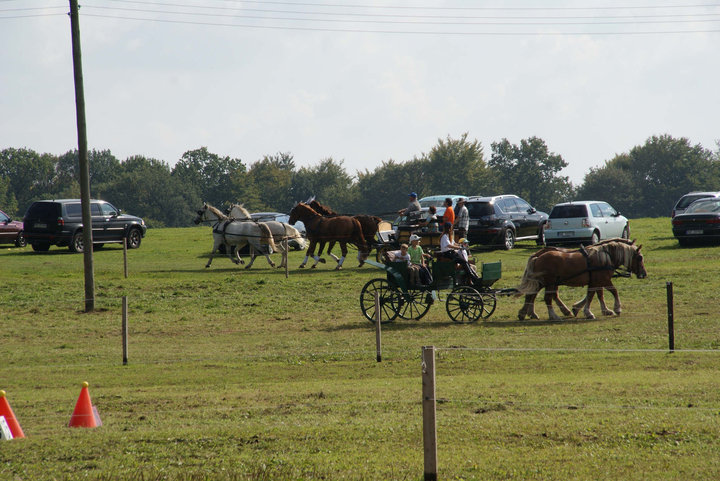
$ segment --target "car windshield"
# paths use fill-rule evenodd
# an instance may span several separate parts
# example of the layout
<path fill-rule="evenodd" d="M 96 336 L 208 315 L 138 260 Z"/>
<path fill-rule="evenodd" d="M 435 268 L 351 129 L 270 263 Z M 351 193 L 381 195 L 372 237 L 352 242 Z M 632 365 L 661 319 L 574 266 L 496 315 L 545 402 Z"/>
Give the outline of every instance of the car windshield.
<path fill-rule="evenodd" d="M 694 202 L 700 199 L 706 198 L 712 196 L 708 194 L 697 194 L 695 195 L 687 195 L 678 201 L 676 208 L 679 209 L 684 209 Z"/>
<path fill-rule="evenodd" d="M 558 205 L 553 208 L 549 216 L 551 218 L 571 218 L 588 217 L 586 205 L 582 204 L 576 205 Z"/>
<path fill-rule="evenodd" d="M 431 206 L 440 207 L 444 206 L 444 199 L 431 199 L 427 200 L 423 200 L 419 201 L 421 207 L 423 208 L 427 208 Z"/>
<path fill-rule="evenodd" d="M 703 200 L 697 201 L 690 205 L 685 212 L 685 214 L 698 213 L 720 213 L 720 199 L 713 199 L 711 200 Z"/>

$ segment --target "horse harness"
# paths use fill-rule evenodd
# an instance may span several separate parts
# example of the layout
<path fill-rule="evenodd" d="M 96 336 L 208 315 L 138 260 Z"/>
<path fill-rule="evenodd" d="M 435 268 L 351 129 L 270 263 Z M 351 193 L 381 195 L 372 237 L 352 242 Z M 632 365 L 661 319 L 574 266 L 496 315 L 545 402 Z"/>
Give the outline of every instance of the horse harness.
<path fill-rule="evenodd" d="M 583 245 L 581 245 L 577 252 L 580 252 L 586 260 L 586 268 L 585 270 L 574 275 L 561 280 L 561 282 L 564 282 L 587 272 L 590 278 L 592 278 L 592 272 L 614 270 L 615 272 L 612 277 L 629 277 L 632 275 L 628 272 L 621 272 L 611 264 L 599 265 L 593 265 L 591 257 Z"/>

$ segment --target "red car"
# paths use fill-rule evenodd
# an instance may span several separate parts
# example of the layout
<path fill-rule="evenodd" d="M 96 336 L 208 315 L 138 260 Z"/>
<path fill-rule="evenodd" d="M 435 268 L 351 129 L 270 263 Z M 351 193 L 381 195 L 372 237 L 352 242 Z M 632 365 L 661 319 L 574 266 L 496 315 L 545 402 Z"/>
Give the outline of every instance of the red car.
<path fill-rule="evenodd" d="M 24 232 L 23 222 L 13 220 L 4 212 L 0 210 L 0 244 L 13 244 L 18 247 L 24 247 L 26 243 Z"/>

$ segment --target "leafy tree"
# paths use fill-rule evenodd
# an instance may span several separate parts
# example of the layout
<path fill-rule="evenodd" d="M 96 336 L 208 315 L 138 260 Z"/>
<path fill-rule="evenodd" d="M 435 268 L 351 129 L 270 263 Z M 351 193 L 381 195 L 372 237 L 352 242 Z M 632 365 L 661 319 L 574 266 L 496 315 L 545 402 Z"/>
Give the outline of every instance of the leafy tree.
<path fill-rule="evenodd" d="M 17 206 L 17 202 L 14 195 L 10 189 L 10 182 L 9 178 L 0 176 L 0 206 L 5 213 L 12 217 L 19 217 L 22 213 L 18 212 Z"/>
<path fill-rule="evenodd" d="M 251 165 L 248 173 L 252 184 L 257 187 L 258 205 L 253 207 L 257 210 L 274 210 L 286 212 L 292 208 L 294 201 L 291 196 L 292 181 L 295 167 L 293 156 L 289 153 L 279 153 L 273 156 L 266 156 L 261 160 Z"/>
<path fill-rule="evenodd" d="M 579 190 L 583 196 L 607 201 L 630 217 L 644 217 L 667 216 L 676 200 L 689 191 L 698 190 L 716 190 L 720 184 L 720 161 L 715 154 L 698 144 L 693 146 L 686 137 L 677 139 L 667 135 L 649 137 L 644 145 L 634 147 L 629 153 L 618 155 L 601 168 L 592 170 Z"/>
<path fill-rule="evenodd" d="M 122 173 L 107 185 L 104 197 L 118 207 L 128 212 L 141 217 L 152 227 L 168 226 L 173 227 L 191 225 L 194 217 L 194 212 L 203 204 L 193 190 L 186 189 L 178 177 L 172 175 L 170 167 L 164 162 L 139 156 L 134 156 L 127 159 L 122 165 L 123 169 Z"/>
<path fill-rule="evenodd" d="M 633 178 L 629 174 L 627 166 L 632 162 L 628 154 L 622 154 L 617 156 L 603 167 L 597 168 L 591 168 L 589 173 L 585 175 L 583 183 L 579 188 L 576 196 L 577 200 L 604 200 L 626 215 L 634 216 L 640 193 Z"/>
<path fill-rule="evenodd" d="M 483 150 L 481 144 L 476 140 L 471 142 L 467 140 L 468 133 L 464 133 L 459 139 L 453 139 L 448 136 L 446 140 L 438 139 L 438 144 L 431 149 L 430 153 L 426 156 L 427 162 L 423 170 L 427 177 L 428 192 L 421 195 L 454 194 L 479 195 L 490 187 L 490 173 L 483 158 Z"/>
<path fill-rule="evenodd" d="M 521 140 L 520 146 L 512 144 L 506 139 L 492 143 L 492 155 L 488 164 L 494 172 L 497 181 L 498 191 L 494 194 L 509 193 L 516 194 L 540 209 L 548 209 L 561 200 L 567 199 L 572 196 L 573 187 L 567 176 L 557 176 L 559 172 L 568 165 L 560 155 L 551 153 L 543 140 L 537 137 Z"/>
<path fill-rule="evenodd" d="M 431 190 L 428 183 L 429 174 L 428 159 L 416 159 L 403 163 L 398 163 L 392 160 L 383 161 L 381 165 L 371 172 L 367 170 L 357 173 L 357 181 L 352 190 L 355 201 L 355 208 L 354 212 L 378 215 L 384 215 L 389 218 L 394 217 L 398 210 L 407 206 L 409 192 L 417 192 L 421 197 Z"/>
<path fill-rule="evenodd" d="M 121 163 L 108 149 L 100 151 L 92 149 L 88 154 L 91 197 L 102 198 L 103 186 L 114 180 L 121 173 Z M 77 150 L 71 150 L 58 157 L 55 167 L 55 177 L 53 181 L 59 196 L 70 198 L 80 197 L 80 185 L 79 154 Z"/>
<path fill-rule="evenodd" d="M 233 202 L 237 199 L 229 198 L 230 193 L 236 193 L 239 174 L 246 172 L 246 168 L 241 160 L 228 157 L 221 157 L 208 151 L 206 146 L 196 150 L 185 152 L 174 168 L 172 172 L 187 189 L 192 189 L 196 196 L 213 205 L 219 207 L 228 202 Z"/>
<path fill-rule="evenodd" d="M 313 196 L 336 211 L 343 213 L 355 213 L 348 211 L 353 208 L 350 193 L 353 179 L 347 173 L 342 165 L 343 161 L 337 162 L 330 158 L 322 160 L 316 167 L 304 167 L 295 172 L 292 180 L 291 193 L 292 197 L 300 201 L 304 201 Z"/>
<path fill-rule="evenodd" d="M 0 178 L 10 179 L 9 190 L 16 200 L 17 208 L 22 212 L 16 212 L 21 215 L 33 201 L 53 196 L 54 192 L 52 182 L 56 158 L 50 154 L 39 154 L 32 150 L 24 148 L 20 149 L 8 148 L 0 151 Z"/>

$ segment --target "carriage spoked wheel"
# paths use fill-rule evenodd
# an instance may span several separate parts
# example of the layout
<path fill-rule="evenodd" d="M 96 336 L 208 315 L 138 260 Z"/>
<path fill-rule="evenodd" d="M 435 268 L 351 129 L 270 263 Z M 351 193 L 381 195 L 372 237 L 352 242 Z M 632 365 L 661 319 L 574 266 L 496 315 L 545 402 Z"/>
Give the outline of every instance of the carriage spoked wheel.
<path fill-rule="evenodd" d="M 397 318 L 401 303 L 400 300 L 402 296 L 396 288 L 390 285 L 386 279 L 376 278 L 367 282 L 362 289 L 360 296 L 360 304 L 363 314 L 370 322 L 375 323 L 377 315 L 375 301 L 375 293 L 379 295 L 380 324 L 391 322 Z"/>
<path fill-rule="evenodd" d="M 409 320 L 418 320 L 424 316 L 428 311 L 431 304 L 427 303 L 427 296 L 430 294 L 426 291 L 418 290 L 408 290 L 407 293 L 400 293 L 400 304 L 398 314 L 402 319 Z"/>
<path fill-rule="evenodd" d="M 497 304 L 497 299 L 495 293 L 485 292 L 479 292 L 483 302 L 482 312 L 481 317 L 485 319 L 489 318 L 494 312 L 496 308 Z"/>
<path fill-rule="evenodd" d="M 451 291 L 447 296 L 446 305 L 446 309 L 449 316 L 454 322 L 463 323 L 470 323 L 475 322 L 485 314 L 483 296 L 476 289 L 470 286 L 458 286 Z"/>

